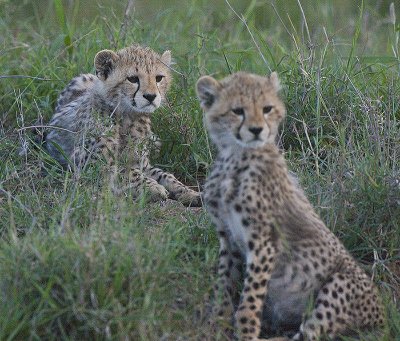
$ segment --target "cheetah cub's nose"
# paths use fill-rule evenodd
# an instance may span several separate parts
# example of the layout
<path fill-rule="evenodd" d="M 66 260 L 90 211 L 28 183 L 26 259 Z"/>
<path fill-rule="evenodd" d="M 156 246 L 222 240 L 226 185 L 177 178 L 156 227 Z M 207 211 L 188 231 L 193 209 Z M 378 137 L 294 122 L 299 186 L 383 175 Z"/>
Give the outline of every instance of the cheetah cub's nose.
<path fill-rule="evenodd" d="M 258 137 L 258 136 L 261 132 L 263 129 L 263 127 L 249 127 L 248 130 L 256 136 L 254 137 Z"/>
<path fill-rule="evenodd" d="M 143 94 L 143 97 L 149 101 L 151 104 L 156 97 L 156 94 Z"/>

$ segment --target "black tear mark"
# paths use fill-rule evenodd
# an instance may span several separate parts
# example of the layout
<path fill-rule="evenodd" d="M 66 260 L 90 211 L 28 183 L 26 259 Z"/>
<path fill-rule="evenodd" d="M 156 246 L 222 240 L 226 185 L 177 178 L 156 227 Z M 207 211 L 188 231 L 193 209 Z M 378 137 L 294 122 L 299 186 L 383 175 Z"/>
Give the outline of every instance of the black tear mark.
<path fill-rule="evenodd" d="M 134 94 L 133 97 L 132 102 L 133 106 L 136 106 L 136 102 L 135 99 L 136 95 L 140 88 L 140 80 L 139 78 L 137 85 L 138 85 L 137 89 Z"/>
<path fill-rule="evenodd" d="M 239 126 L 237 130 L 237 132 L 236 136 L 238 140 L 242 140 L 240 133 L 240 131 L 244 123 L 245 117 L 246 116 L 242 115 L 242 121 Z"/>

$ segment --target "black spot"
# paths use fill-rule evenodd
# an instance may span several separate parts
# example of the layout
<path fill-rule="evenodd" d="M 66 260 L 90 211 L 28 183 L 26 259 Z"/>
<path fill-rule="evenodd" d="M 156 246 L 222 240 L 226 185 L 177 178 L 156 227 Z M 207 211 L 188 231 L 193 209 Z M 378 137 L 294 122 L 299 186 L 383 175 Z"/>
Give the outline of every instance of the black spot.
<path fill-rule="evenodd" d="M 241 317 L 239 321 L 241 321 L 239 322 L 243 324 L 247 323 L 248 320 L 247 317 Z"/>
<path fill-rule="evenodd" d="M 260 289 L 259 288 L 259 283 L 255 282 L 253 284 L 253 288 L 256 290 Z"/>
<path fill-rule="evenodd" d="M 247 299 L 248 302 L 253 303 L 255 302 L 255 298 L 253 296 L 249 296 Z"/>
<path fill-rule="evenodd" d="M 331 312 L 327 311 L 326 313 L 326 317 L 329 321 L 331 318 Z"/>
<path fill-rule="evenodd" d="M 211 204 L 209 205 L 215 208 L 218 208 L 218 202 L 214 200 L 211 200 L 207 203 Z"/>
<path fill-rule="evenodd" d="M 327 287 L 324 287 L 322 290 L 323 293 L 327 295 L 329 292 L 329 291 Z"/>
<path fill-rule="evenodd" d="M 222 256 L 226 256 L 228 253 L 228 251 L 224 249 L 225 250 L 221 250 L 219 254 L 220 258 Z"/>
<path fill-rule="evenodd" d="M 234 208 L 237 212 L 241 212 L 242 210 L 242 209 L 241 205 L 237 204 L 236 205 L 235 203 Z"/>
<path fill-rule="evenodd" d="M 249 225 L 249 221 L 247 219 L 243 218 L 242 220 L 242 224 L 246 227 L 250 226 Z"/>
<path fill-rule="evenodd" d="M 248 244 L 249 249 L 252 250 L 254 249 L 254 243 L 251 241 L 249 241 Z"/>
<path fill-rule="evenodd" d="M 241 253 L 238 251 L 234 251 L 233 253 L 232 251 L 232 255 L 234 258 L 241 259 Z"/>
<path fill-rule="evenodd" d="M 322 320 L 323 318 L 323 317 L 322 313 L 318 312 L 316 313 L 316 317 L 318 320 Z"/>
<path fill-rule="evenodd" d="M 309 266 L 307 264 L 303 266 L 303 271 L 306 273 L 308 273 L 310 270 Z"/>

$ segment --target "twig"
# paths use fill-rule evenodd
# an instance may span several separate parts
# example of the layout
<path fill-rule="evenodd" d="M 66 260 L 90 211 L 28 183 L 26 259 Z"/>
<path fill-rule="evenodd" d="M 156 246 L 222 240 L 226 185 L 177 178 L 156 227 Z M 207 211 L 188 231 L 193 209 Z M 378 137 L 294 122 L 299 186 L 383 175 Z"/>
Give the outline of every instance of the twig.
<path fill-rule="evenodd" d="M 124 18 L 120 28 L 118 39 L 118 42 L 121 42 L 123 46 L 124 45 L 125 45 L 126 34 L 128 26 L 128 24 L 131 18 L 131 12 L 134 4 L 134 0 L 128 0 L 127 4 L 125 8 Z"/>
<path fill-rule="evenodd" d="M 308 38 L 308 41 L 311 47 L 311 38 L 310 33 L 307 22 L 306 17 L 301 4 L 300 0 L 297 0 L 298 4 L 302 14 L 303 19 L 307 34 Z"/>
<path fill-rule="evenodd" d="M 78 132 L 63 128 L 55 126 L 45 125 L 34 125 L 32 126 L 28 126 L 20 128 L 16 131 L 18 132 L 29 129 L 38 128 L 50 128 L 56 130 L 61 130 L 66 131 L 72 133 L 78 133 Z"/>
<path fill-rule="evenodd" d="M 258 43 L 256 41 L 249 27 L 248 26 L 247 22 L 243 15 L 239 15 L 234 9 L 231 5 L 228 0 L 225 0 L 225 1 L 229 7 L 233 12 L 245 26 L 251 37 L 263 61 L 266 65 L 270 72 L 272 71 L 267 60 L 265 58 Z"/>
<path fill-rule="evenodd" d="M 24 78 L 37 80 L 48 81 L 55 81 L 55 79 L 51 79 L 38 77 L 33 76 L 21 75 L 2 75 L 1 74 L 0 79 L 15 78 L 20 78 L 24 79 Z"/>

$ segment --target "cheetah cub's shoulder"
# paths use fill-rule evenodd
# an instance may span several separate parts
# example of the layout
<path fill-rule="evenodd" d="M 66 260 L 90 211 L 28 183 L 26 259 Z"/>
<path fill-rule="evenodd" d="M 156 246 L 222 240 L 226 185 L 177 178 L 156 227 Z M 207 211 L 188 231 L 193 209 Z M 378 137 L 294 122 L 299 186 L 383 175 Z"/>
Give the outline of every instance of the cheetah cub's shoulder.
<path fill-rule="evenodd" d="M 218 155 L 206 183 L 204 196 L 207 209 L 216 227 L 220 242 L 218 277 L 216 288 L 216 302 L 213 311 L 213 324 L 219 319 L 230 321 L 233 316 L 237 333 L 241 340 L 259 340 L 261 328 L 268 334 L 294 332 L 293 340 L 317 340 L 322 336 L 334 337 L 350 330 L 382 324 L 384 315 L 377 290 L 371 280 L 358 265 L 335 235 L 326 227 L 300 189 L 292 182 L 284 159 L 275 144 L 279 124 L 285 118 L 285 107 L 278 95 L 279 81 L 276 72 L 267 77 L 240 72 L 218 81 L 208 76 L 201 77 L 197 83 L 197 93 L 204 112 L 204 120 L 212 140 L 218 148 Z M 310 303 L 314 308 L 309 311 Z M 240 301 L 235 300 L 240 295 Z"/>

